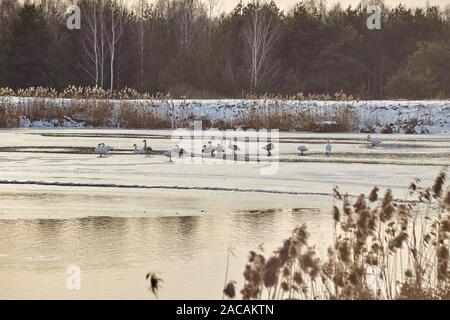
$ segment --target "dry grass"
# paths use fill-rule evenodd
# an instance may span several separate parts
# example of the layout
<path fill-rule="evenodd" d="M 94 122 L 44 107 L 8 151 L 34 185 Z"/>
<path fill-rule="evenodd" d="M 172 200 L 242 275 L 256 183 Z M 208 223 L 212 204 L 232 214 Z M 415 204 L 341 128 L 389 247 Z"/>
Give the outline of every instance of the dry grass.
<path fill-rule="evenodd" d="M 116 100 L 103 97 L 99 98 L 59 99 L 34 97 L 30 98 L 18 98 L 14 103 L 7 97 L 0 97 L 0 127 L 19 127 L 19 117 L 25 117 L 32 121 L 44 120 L 62 124 L 64 117 L 69 117 L 77 122 L 82 122 L 86 125 L 99 128 L 106 127 L 116 127 L 134 129 L 155 129 L 184 128 L 192 125 L 194 120 L 202 120 L 204 128 L 233 129 L 241 128 L 246 129 L 277 129 L 285 131 L 297 130 L 315 132 L 350 132 L 356 128 L 356 114 L 351 107 L 330 107 L 325 110 L 309 104 L 296 113 L 286 107 L 282 100 L 263 100 L 253 101 L 253 106 L 249 109 L 241 109 L 240 113 L 234 118 L 214 121 L 206 118 L 196 119 L 192 113 L 189 104 L 185 102 L 178 105 L 176 111 L 174 101 L 168 97 L 164 97 L 157 99 L 131 100 Z M 96 95 L 101 97 L 103 92 Z"/>
<path fill-rule="evenodd" d="M 249 259 L 244 271 L 245 284 L 240 293 L 244 299 L 450 299 L 449 251 L 450 239 L 450 188 L 446 187 L 447 172 L 445 167 L 430 188 L 420 188 L 418 179 L 409 186 L 409 198 L 402 201 L 394 200 L 391 190 L 386 190 L 381 198 L 379 188 L 374 188 L 369 195 L 362 194 L 352 203 L 349 196 L 341 193 L 335 188 L 335 198 L 331 216 L 335 224 L 334 240 L 328 251 L 327 257 L 321 260 L 317 256 L 313 246 L 308 243 L 309 236 L 306 225 L 296 228 L 290 237 L 284 241 L 281 247 L 268 257 L 257 251 L 250 252 Z M 236 292 L 235 282 L 229 281 L 223 291 L 228 298 L 233 298 Z M 379 270 L 379 276 L 370 275 L 368 270 Z"/>
<path fill-rule="evenodd" d="M 152 128 L 156 129 L 171 128 L 171 121 L 169 116 L 165 115 L 161 116 L 153 112 L 147 108 L 138 108 L 127 105 L 121 107 L 119 112 L 118 119 L 119 126 L 123 128 L 132 128 L 137 129 Z"/>
<path fill-rule="evenodd" d="M 306 107 L 300 110 L 298 113 L 294 114 L 289 110 L 284 109 L 280 100 L 263 101 L 263 106 L 256 107 L 256 102 L 249 112 L 244 113 L 235 119 L 231 127 L 249 127 L 255 129 L 278 129 L 284 131 L 297 130 L 311 132 L 351 132 L 356 128 L 357 118 L 355 111 L 349 106 L 345 108 L 337 107 L 330 107 L 325 112 L 317 108 L 310 108 Z"/>
<path fill-rule="evenodd" d="M 60 92 L 50 87 L 31 87 L 14 90 L 8 87 L 4 87 L 0 88 L 0 97 L 9 97 L 13 96 L 20 97 L 60 98 L 75 99 L 108 99 L 113 100 L 136 99 L 148 99 L 152 100 L 171 99 L 172 93 L 149 93 L 147 92 L 141 93 L 131 88 L 126 87 L 120 90 L 108 91 L 100 87 L 94 86 L 75 86 L 71 85 Z M 291 95 L 287 96 L 270 94 L 250 95 L 244 95 L 240 97 L 232 97 L 235 98 L 254 100 L 287 100 L 310 101 L 316 100 L 319 101 L 346 101 L 359 100 L 351 95 L 347 95 L 341 91 L 332 95 L 326 94 L 309 94 L 305 95 L 301 92 L 295 95 Z M 190 97 L 194 97 L 197 99 L 214 99 L 231 98 L 229 97 L 220 97 L 212 93 L 195 90 L 183 86 L 172 88 L 173 97 L 184 99 L 187 97 L 185 95 L 187 91 Z"/>
<path fill-rule="evenodd" d="M 0 98 L 0 127 L 7 128 L 19 127 L 19 118 L 24 117 L 32 121 L 46 120 L 61 124 L 66 116 L 77 122 L 83 123 L 87 126 L 100 128 L 107 127 L 118 127 L 134 129 L 145 128 L 171 128 L 171 117 L 166 114 L 158 114 L 152 110 L 151 106 L 139 107 L 131 106 L 131 103 L 125 102 L 118 105 L 113 100 L 103 99 L 58 100 L 56 102 L 40 98 L 24 100 L 17 104 L 13 104 L 5 99 Z"/>
<path fill-rule="evenodd" d="M 107 127 L 113 125 L 111 119 L 113 107 L 108 101 L 102 100 L 78 100 L 62 101 L 56 104 L 46 99 L 39 98 L 31 100 L 26 100 L 22 101 L 18 104 L 13 105 L 9 102 L 3 101 L 0 97 L 0 116 L 1 114 L 0 126 L 6 128 L 19 127 L 19 117 L 25 117 L 32 121 L 45 120 L 52 121 L 56 123 L 62 123 L 65 116 L 69 117 L 76 121 L 85 123 L 86 125 L 96 127 Z"/>
<path fill-rule="evenodd" d="M 175 118 L 173 101 L 170 94 L 156 93 L 157 94 L 139 93 L 133 89 L 127 88 L 111 92 L 99 87 L 82 87 L 70 86 L 59 92 L 52 88 L 34 87 L 15 90 L 8 88 L 0 88 L 0 127 L 18 127 L 20 115 L 33 121 L 38 120 L 44 120 L 62 123 L 64 115 L 92 127 L 118 127 L 134 129 L 147 128 L 170 128 L 185 127 L 191 124 L 193 120 L 202 120 L 205 128 L 212 127 L 223 129 L 240 128 L 292 130 L 300 130 L 318 132 L 336 132 L 351 131 L 355 122 L 355 115 L 350 108 L 339 108 L 326 113 L 312 110 L 306 108 L 294 116 L 282 107 L 282 100 L 311 101 L 315 100 L 328 101 L 347 101 L 355 99 L 341 92 L 331 95 L 304 95 L 300 93 L 294 96 L 263 95 L 241 97 L 245 99 L 262 101 L 267 105 L 263 108 L 253 108 L 234 119 L 213 121 L 209 119 L 194 119 L 186 104 L 182 105 Z M 155 112 L 153 106 L 157 103 L 162 104 L 166 107 L 164 112 Z M 14 105 L 10 103 L 9 97 L 25 98 L 18 104 Z M 132 106 L 128 100 L 134 100 L 139 107 Z M 180 95 L 181 100 L 187 98 Z"/>

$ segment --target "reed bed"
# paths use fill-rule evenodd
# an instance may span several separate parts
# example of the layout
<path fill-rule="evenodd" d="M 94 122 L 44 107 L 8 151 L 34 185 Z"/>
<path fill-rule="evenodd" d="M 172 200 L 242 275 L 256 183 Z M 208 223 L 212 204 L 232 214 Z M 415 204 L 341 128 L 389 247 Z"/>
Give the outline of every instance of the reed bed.
<path fill-rule="evenodd" d="M 203 121 L 203 128 L 234 129 L 278 129 L 284 131 L 325 132 L 359 132 L 370 133 L 379 131 L 383 133 L 417 133 L 417 128 L 421 128 L 425 134 L 427 130 L 426 125 L 433 125 L 433 121 L 425 115 L 420 117 L 405 119 L 399 118 L 391 123 L 385 123 L 376 116 L 365 119 L 365 115 L 357 112 L 351 101 L 356 99 L 341 92 L 331 95 L 305 95 L 301 93 L 291 96 L 263 95 L 242 97 L 240 102 L 223 100 L 217 109 L 217 115 L 206 112 L 210 116 L 194 116 L 192 107 L 198 106 L 198 101 L 188 101 L 184 95 L 175 100 L 170 94 L 158 93 L 140 93 L 130 88 L 110 92 L 98 87 L 81 87 L 71 86 L 61 91 L 57 91 L 53 88 L 33 87 L 15 90 L 8 88 L 0 88 L 0 128 L 13 128 L 21 126 L 20 118 L 25 118 L 31 121 L 45 121 L 62 126 L 66 117 L 90 127 L 100 128 L 155 129 L 168 129 L 192 127 L 194 120 Z M 232 112 L 223 111 L 228 108 L 234 108 Z M 197 109 L 197 115 L 202 114 L 201 110 Z M 342 101 L 335 104 L 331 101 Z"/>
<path fill-rule="evenodd" d="M 415 180 L 408 188 L 408 197 L 403 200 L 395 200 L 392 191 L 388 189 L 383 192 L 376 186 L 368 195 L 360 194 L 355 201 L 351 201 L 348 194 L 342 194 L 338 188 L 334 188 L 334 202 L 330 216 L 334 223 L 333 243 L 329 247 L 327 257 L 320 259 L 314 247 L 309 244 L 309 235 L 306 224 L 295 228 L 290 237 L 283 241 L 281 247 L 267 257 L 261 250 L 251 251 L 243 274 L 245 282 L 240 292 L 243 299 L 433 299 L 450 299 L 449 249 L 450 241 L 450 187 L 446 186 L 447 168 L 443 168 L 431 187 L 421 187 L 419 180 Z M 227 281 L 223 293 L 229 299 L 236 298 L 238 290 L 235 281 Z"/>
<path fill-rule="evenodd" d="M 0 87 L 0 97 L 9 97 L 13 96 L 18 97 L 60 98 L 73 99 L 108 99 L 113 100 L 136 99 L 143 99 L 156 100 L 176 98 L 181 99 L 186 99 L 186 96 L 180 95 L 172 97 L 171 93 L 165 93 L 161 92 L 151 93 L 146 92 L 142 93 L 131 88 L 125 87 L 119 90 L 110 91 L 98 86 L 77 86 L 73 85 L 61 90 L 57 90 L 50 87 L 43 87 L 39 86 L 35 87 L 22 88 L 14 90 L 8 87 Z M 239 97 L 232 97 L 232 98 L 252 100 L 287 100 L 310 101 L 316 100 L 321 101 L 350 101 L 359 99 L 340 91 L 333 94 L 305 94 L 301 92 L 294 95 L 278 95 L 266 93 L 262 94 L 254 95 L 245 94 Z M 231 97 L 214 96 L 206 95 L 196 96 L 197 99 L 225 99 Z"/>
<path fill-rule="evenodd" d="M 313 103 L 308 104 L 301 108 L 294 110 L 286 106 L 282 101 L 273 96 L 263 100 L 247 100 L 246 104 L 253 104 L 250 109 L 236 107 L 239 111 L 237 115 L 227 119 L 210 119 L 206 117 L 197 118 L 193 115 L 190 102 L 185 99 L 179 100 L 176 107 L 173 99 L 169 95 L 143 96 L 130 89 L 108 96 L 108 93 L 98 88 L 69 88 L 59 94 L 53 90 L 38 87 L 21 90 L 15 92 L 9 89 L 0 89 L 0 127 L 7 128 L 20 127 L 20 118 L 25 118 L 31 121 L 47 121 L 62 126 L 66 117 L 90 127 L 103 128 L 117 127 L 131 129 L 169 129 L 190 127 L 195 120 L 203 121 L 203 128 L 234 129 L 276 129 L 288 131 L 293 130 L 315 132 L 351 132 L 356 128 L 357 118 L 353 109 L 349 106 L 345 108 L 339 107 L 319 108 Z M 223 105 L 225 108 L 234 106 Z"/>
<path fill-rule="evenodd" d="M 144 101 L 139 103 L 135 103 L 131 101 L 121 101 L 119 105 L 115 100 L 103 99 L 86 99 L 54 100 L 43 98 L 26 99 L 13 102 L 11 100 L 0 97 L 0 127 L 5 128 L 13 128 L 20 127 L 20 119 L 25 118 L 31 121 L 48 121 L 53 123 L 57 126 L 62 125 L 64 119 L 68 117 L 76 122 L 83 123 L 86 127 L 103 128 L 117 127 L 134 129 L 147 128 L 172 128 L 172 124 L 170 112 L 160 112 L 153 108 L 154 100 Z"/>
<path fill-rule="evenodd" d="M 290 131 L 294 130 L 298 131 L 317 132 L 351 132 L 357 129 L 357 114 L 351 106 L 341 107 L 337 107 L 329 106 L 327 109 L 319 108 L 312 104 L 308 107 L 298 109 L 294 112 L 289 108 L 284 107 L 282 100 L 255 100 L 254 105 L 247 111 L 237 116 L 228 127 L 235 128 L 270 129 L 278 129 L 282 131 Z"/>

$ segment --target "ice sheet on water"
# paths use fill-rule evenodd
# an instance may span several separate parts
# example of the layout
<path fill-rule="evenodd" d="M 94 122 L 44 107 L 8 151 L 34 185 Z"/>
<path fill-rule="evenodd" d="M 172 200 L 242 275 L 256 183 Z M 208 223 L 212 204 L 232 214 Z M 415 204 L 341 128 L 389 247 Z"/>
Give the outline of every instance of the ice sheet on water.
<path fill-rule="evenodd" d="M 3 180 L 34 183 L 0 185 L 1 204 L 0 219 L 29 218 L 70 218 L 76 216 L 160 216 L 220 214 L 232 213 L 241 210 L 258 210 L 266 208 L 290 208 L 312 206 L 329 209 L 331 198 L 332 187 L 338 185 L 342 191 L 352 194 L 368 192 L 376 185 L 382 188 L 392 187 L 397 198 L 404 197 L 404 190 L 414 178 L 421 178 L 425 187 L 430 185 L 443 165 L 450 164 L 450 138 L 449 134 L 427 135 L 371 135 L 381 139 L 383 143 L 375 148 L 367 148 L 366 134 L 280 133 L 281 142 L 278 146 L 281 160 L 279 171 L 273 176 L 260 176 L 260 164 L 230 163 L 210 166 L 207 162 L 196 165 L 185 165 L 168 162 L 166 158 L 156 154 L 151 157 L 132 154 L 132 144 L 141 142 L 145 136 L 154 150 L 167 150 L 174 145 L 168 130 L 74 129 L 14 129 L 0 131 L 0 170 Z M 101 141 L 117 149 L 123 149 L 121 153 L 102 158 L 90 152 Z M 324 146 L 329 138 L 333 146 L 333 154 L 329 157 L 324 156 Z M 300 144 L 308 146 L 309 151 L 303 156 L 298 154 L 297 148 Z M 122 185 L 143 186 L 147 188 L 118 188 Z M 68 152 L 60 153 L 62 147 Z M 34 181 L 49 182 L 39 184 Z"/>

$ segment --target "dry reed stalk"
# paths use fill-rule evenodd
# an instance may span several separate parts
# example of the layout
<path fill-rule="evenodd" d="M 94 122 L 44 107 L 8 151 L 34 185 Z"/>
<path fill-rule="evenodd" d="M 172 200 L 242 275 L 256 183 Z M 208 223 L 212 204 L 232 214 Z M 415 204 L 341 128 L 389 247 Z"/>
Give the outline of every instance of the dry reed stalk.
<path fill-rule="evenodd" d="M 395 200 L 391 190 L 386 190 L 382 198 L 377 197 L 380 189 L 375 187 L 367 196 L 361 193 L 353 204 L 347 195 L 342 196 L 338 189 L 334 188 L 334 201 L 332 216 L 335 226 L 335 234 L 326 258 L 322 262 L 317 258 L 314 248 L 308 244 L 309 235 L 305 224 L 296 228 L 290 237 L 284 241 L 282 246 L 267 259 L 261 252 L 251 251 L 244 273 L 245 284 L 241 292 L 243 299 L 260 299 L 264 297 L 271 299 L 450 299 L 450 274 L 449 270 L 450 250 L 450 189 L 445 187 L 447 172 L 444 167 L 431 188 L 422 188 L 417 179 L 410 186 L 410 197 L 402 201 Z M 375 287 L 368 281 L 374 278 L 366 270 L 380 270 Z M 336 202 L 342 202 L 342 214 L 338 206 Z"/>

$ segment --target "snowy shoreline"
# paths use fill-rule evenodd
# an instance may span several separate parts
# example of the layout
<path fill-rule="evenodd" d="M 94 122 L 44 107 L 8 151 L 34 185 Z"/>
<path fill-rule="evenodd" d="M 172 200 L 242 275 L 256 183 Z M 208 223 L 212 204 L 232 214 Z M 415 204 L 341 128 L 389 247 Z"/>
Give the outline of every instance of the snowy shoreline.
<path fill-rule="evenodd" d="M 246 120 L 256 116 L 263 123 L 272 117 L 287 119 L 306 113 L 313 119 L 317 119 L 316 130 L 307 130 L 299 123 L 289 129 L 293 131 L 322 131 L 405 133 L 450 133 L 450 101 L 431 100 L 427 101 L 386 100 L 382 101 L 309 101 L 287 100 L 241 100 L 237 99 L 211 100 L 117 100 L 9 97 L 0 97 L 0 107 L 13 114 L 17 123 L 8 127 L 57 127 L 80 128 L 88 127 L 103 128 L 127 127 L 120 118 L 125 113 L 134 113 L 138 115 L 152 115 L 152 119 L 156 118 L 165 122 L 165 126 L 169 128 L 192 126 L 194 120 L 207 121 L 213 127 L 218 123 L 224 123 L 232 127 L 242 127 Z M 333 125 L 344 115 L 348 115 L 352 124 L 345 130 L 334 130 Z M 92 110 L 107 110 L 99 115 L 106 117 L 100 125 L 93 124 Z M 44 110 L 41 118 L 36 119 L 36 110 Z M 58 119 L 52 114 L 61 115 Z M 236 119 L 241 119 L 238 126 Z M 151 123 L 147 128 L 153 128 Z"/>

